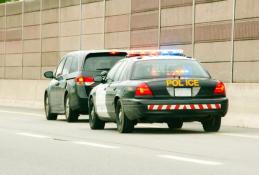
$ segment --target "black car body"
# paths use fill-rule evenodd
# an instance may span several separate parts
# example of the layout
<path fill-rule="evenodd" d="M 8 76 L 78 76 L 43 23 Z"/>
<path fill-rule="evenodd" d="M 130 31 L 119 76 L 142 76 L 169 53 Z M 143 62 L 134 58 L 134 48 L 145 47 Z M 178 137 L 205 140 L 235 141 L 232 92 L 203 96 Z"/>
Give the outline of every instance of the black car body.
<path fill-rule="evenodd" d="M 116 122 L 119 132 L 131 132 L 137 123 L 146 122 L 166 122 L 170 129 L 181 128 L 184 122 L 197 121 L 201 122 L 205 131 L 218 131 L 221 123 L 221 118 L 226 115 L 228 108 L 228 100 L 225 93 L 225 88 L 222 82 L 212 79 L 208 72 L 204 70 L 198 61 L 192 58 L 188 58 L 184 56 L 138 56 L 140 57 L 127 58 L 120 61 L 111 69 L 106 78 L 102 83 L 94 88 L 91 92 L 89 100 L 90 116 L 89 114 L 91 129 L 103 129 L 106 122 Z M 154 67 L 158 70 L 153 70 Z"/>
<path fill-rule="evenodd" d="M 79 114 L 88 114 L 88 98 L 89 94 L 93 87 L 99 83 L 94 82 L 94 77 L 100 74 L 104 70 L 109 70 L 116 62 L 125 57 L 127 53 L 123 51 L 115 51 L 117 52 L 109 51 L 77 51 L 66 54 L 61 60 L 54 74 L 52 71 L 45 72 L 44 77 L 52 79 L 48 87 L 45 92 L 44 97 L 44 101 L 46 116 L 48 120 L 53 120 L 57 119 L 57 114 L 66 114 L 66 118 L 68 122 L 77 121 Z"/>

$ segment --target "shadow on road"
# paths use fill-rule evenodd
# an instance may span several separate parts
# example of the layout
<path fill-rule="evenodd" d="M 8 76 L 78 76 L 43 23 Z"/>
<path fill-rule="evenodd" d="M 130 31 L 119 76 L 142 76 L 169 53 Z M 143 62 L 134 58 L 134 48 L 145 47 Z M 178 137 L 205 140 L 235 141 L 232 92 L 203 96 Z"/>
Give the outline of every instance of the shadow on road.
<path fill-rule="evenodd" d="M 171 130 L 167 128 L 135 128 L 133 132 L 128 134 L 204 134 L 206 133 L 202 131 L 192 130 L 183 129 L 175 130 Z M 117 129 L 115 128 L 106 128 L 105 130 L 117 132 Z"/>
<path fill-rule="evenodd" d="M 79 120 L 75 122 L 70 122 L 73 123 L 89 123 L 89 119 L 79 119 Z M 62 121 L 63 122 L 67 122 L 66 119 L 57 119 L 59 120 L 55 120 L 61 122 Z"/>

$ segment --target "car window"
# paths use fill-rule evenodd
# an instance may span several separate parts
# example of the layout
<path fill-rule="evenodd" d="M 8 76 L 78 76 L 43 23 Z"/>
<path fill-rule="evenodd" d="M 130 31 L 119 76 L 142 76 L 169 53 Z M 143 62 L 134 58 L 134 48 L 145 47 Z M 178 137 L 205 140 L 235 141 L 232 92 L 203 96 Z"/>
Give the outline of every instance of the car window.
<path fill-rule="evenodd" d="M 93 56 L 95 57 L 90 57 L 86 59 L 84 66 L 84 71 L 98 71 L 107 70 L 112 69 L 110 68 L 114 66 L 114 64 L 123 58 L 125 58 L 125 56 Z"/>
<path fill-rule="evenodd" d="M 109 72 L 107 76 L 107 81 L 110 82 L 114 81 L 114 78 L 118 69 L 119 69 L 121 64 L 123 63 L 121 62 L 119 62 L 115 64 L 113 68 L 112 66 L 112 68 Z"/>
<path fill-rule="evenodd" d="M 194 60 L 178 59 L 155 59 L 151 60 L 147 60 L 139 61 L 134 64 L 134 68 L 132 74 L 131 79 L 137 80 L 140 79 L 164 78 L 175 77 L 197 78 L 209 78 L 209 76 L 206 72 L 198 62 Z"/>
<path fill-rule="evenodd" d="M 65 56 L 61 61 L 58 67 L 57 68 L 55 75 L 57 77 L 61 76 L 62 75 L 62 71 L 66 60 Z"/>
<path fill-rule="evenodd" d="M 130 68 L 131 66 L 127 63 L 126 63 L 124 68 L 123 69 L 119 78 L 119 81 L 123 81 L 127 80 L 129 74 Z"/>
<path fill-rule="evenodd" d="M 126 65 L 126 61 L 123 61 L 121 65 L 119 67 L 116 73 L 115 72 L 114 81 L 119 81 L 120 80 L 120 76 L 122 75 L 123 70 L 124 70 Z"/>
<path fill-rule="evenodd" d="M 79 61 L 77 56 L 73 56 L 72 62 L 69 73 L 73 73 L 78 71 L 78 63 Z"/>
<path fill-rule="evenodd" d="M 68 56 L 64 67 L 62 75 L 66 75 L 70 73 L 69 72 L 73 59 L 73 57 L 72 56 Z"/>

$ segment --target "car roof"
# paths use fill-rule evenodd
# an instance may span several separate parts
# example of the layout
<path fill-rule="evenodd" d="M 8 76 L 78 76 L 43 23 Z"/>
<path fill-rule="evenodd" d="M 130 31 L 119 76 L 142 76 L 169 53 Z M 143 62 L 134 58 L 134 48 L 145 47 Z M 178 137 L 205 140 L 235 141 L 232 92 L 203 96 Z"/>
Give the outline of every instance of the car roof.
<path fill-rule="evenodd" d="M 149 60 L 162 60 L 160 59 L 167 60 L 173 60 L 171 59 L 176 60 L 197 60 L 191 57 L 181 56 L 137 56 L 135 57 L 129 57 L 125 58 L 126 60 L 134 62 Z"/>
<path fill-rule="evenodd" d="M 114 52 L 118 52 L 127 53 L 127 51 L 125 50 L 78 50 L 80 51 L 75 51 L 67 53 L 66 55 L 72 55 L 76 54 L 84 56 L 87 56 L 88 54 L 95 53 L 101 53 Z"/>

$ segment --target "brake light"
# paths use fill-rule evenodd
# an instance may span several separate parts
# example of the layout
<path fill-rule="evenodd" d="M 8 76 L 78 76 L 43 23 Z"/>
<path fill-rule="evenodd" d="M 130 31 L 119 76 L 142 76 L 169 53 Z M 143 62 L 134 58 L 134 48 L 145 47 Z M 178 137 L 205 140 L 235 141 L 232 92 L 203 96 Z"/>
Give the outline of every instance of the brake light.
<path fill-rule="evenodd" d="M 80 86 L 85 85 L 89 86 L 93 84 L 94 84 L 94 78 L 92 77 L 88 77 L 80 76 L 76 78 L 76 81 L 77 85 L 82 85 Z"/>
<path fill-rule="evenodd" d="M 225 95 L 225 86 L 223 82 L 217 82 L 217 84 L 214 90 L 214 94 L 219 95 Z"/>
<path fill-rule="evenodd" d="M 153 94 L 151 90 L 148 86 L 147 84 L 143 83 L 138 86 L 137 87 L 135 92 L 135 96 L 139 96 L 137 97 L 144 96 L 152 96 Z"/>
<path fill-rule="evenodd" d="M 113 55 L 115 55 L 119 53 L 116 51 L 111 51 L 110 54 Z"/>

